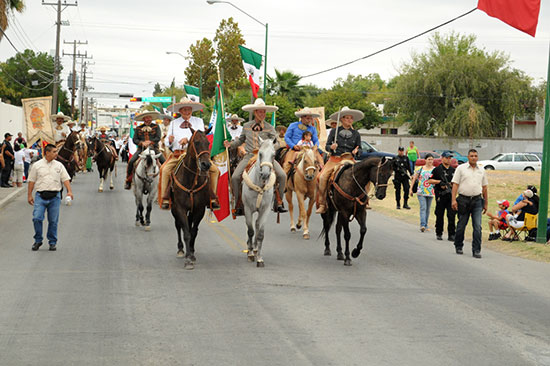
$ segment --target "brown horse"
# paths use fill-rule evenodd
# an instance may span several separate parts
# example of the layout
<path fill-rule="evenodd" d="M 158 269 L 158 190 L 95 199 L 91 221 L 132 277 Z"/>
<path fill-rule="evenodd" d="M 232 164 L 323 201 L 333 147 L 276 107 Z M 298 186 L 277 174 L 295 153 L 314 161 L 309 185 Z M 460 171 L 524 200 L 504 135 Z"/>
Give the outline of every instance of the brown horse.
<path fill-rule="evenodd" d="M 109 174 L 110 176 L 110 189 L 113 190 L 114 188 L 113 178 L 112 176 L 116 161 L 116 157 L 113 151 L 109 146 L 105 144 L 97 137 L 93 136 L 90 140 L 91 150 L 97 165 L 98 171 L 100 178 L 100 184 L 97 192 L 103 192 L 103 184 L 106 179 Z"/>
<path fill-rule="evenodd" d="M 76 168 L 75 155 L 76 145 L 79 140 L 79 134 L 73 130 L 67 137 L 64 143 L 59 149 L 58 154 L 56 160 L 60 161 L 65 167 L 71 179 L 71 181 L 76 172 Z"/>
<path fill-rule="evenodd" d="M 308 148 L 299 153 L 296 159 L 296 165 L 293 172 L 287 181 L 285 196 L 289 206 L 290 222 L 290 231 L 294 232 L 303 226 L 303 239 L 310 239 L 309 228 L 309 222 L 316 195 L 316 178 L 319 170 L 319 166 L 315 157 L 316 151 Z M 293 210 L 294 208 L 292 200 L 293 192 L 295 192 L 297 198 L 299 210 L 299 215 L 297 224 L 294 223 Z M 305 199 L 309 199 L 307 212 L 305 208 Z"/>
<path fill-rule="evenodd" d="M 210 198 L 208 186 L 209 186 L 209 176 L 208 172 L 211 164 L 210 159 L 209 141 L 203 132 L 192 130 L 193 134 L 188 144 L 187 152 L 184 158 L 177 166 L 171 177 L 171 211 L 175 220 L 175 224 L 178 236 L 178 257 L 185 257 L 185 263 L 184 265 L 186 269 L 194 269 L 194 265 L 196 261 L 195 252 L 195 242 L 198 232 L 198 227 L 205 213 L 206 207 L 209 206 Z M 184 253 L 182 238 L 182 230 L 186 248 Z"/>
<path fill-rule="evenodd" d="M 381 200 L 385 198 L 386 194 L 387 182 L 393 172 L 391 159 L 375 157 L 363 160 L 355 164 L 344 165 L 341 170 L 336 173 L 334 179 L 331 178 L 327 192 L 327 198 L 328 208 L 326 213 L 321 214 L 323 221 L 323 229 L 321 236 L 325 236 L 325 255 L 331 256 L 329 234 L 336 212 L 338 216 L 336 225 L 337 255 L 337 260 L 344 260 L 344 265 L 351 266 L 349 243 L 351 236 L 348 223 L 355 218 L 360 227 L 360 237 L 357 246 L 351 253 L 353 258 L 357 258 L 362 250 L 364 237 L 367 231 L 366 222 L 366 205 L 369 199 L 366 189 L 368 183 L 374 183 L 375 197 Z M 345 252 L 342 254 L 342 249 L 340 235 L 343 227 L 346 245 Z"/>

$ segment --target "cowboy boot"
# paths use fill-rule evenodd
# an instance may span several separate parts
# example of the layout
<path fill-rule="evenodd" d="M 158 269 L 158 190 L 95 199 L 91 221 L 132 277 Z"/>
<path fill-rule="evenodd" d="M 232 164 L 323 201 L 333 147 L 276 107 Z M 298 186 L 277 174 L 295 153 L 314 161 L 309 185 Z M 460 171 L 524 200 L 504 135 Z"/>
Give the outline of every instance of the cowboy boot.
<path fill-rule="evenodd" d="M 131 189 L 132 180 L 133 176 L 133 174 L 129 174 L 131 175 L 127 175 L 125 183 L 124 189 L 129 190 Z"/>
<path fill-rule="evenodd" d="M 285 209 L 284 204 L 278 190 L 276 192 L 275 190 L 276 204 L 275 212 L 282 213 L 288 212 L 289 211 Z"/>
<path fill-rule="evenodd" d="M 163 194 L 162 199 L 161 209 L 166 210 L 168 210 L 170 207 L 171 191 L 171 187 L 169 184 L 168 186 Z"/>

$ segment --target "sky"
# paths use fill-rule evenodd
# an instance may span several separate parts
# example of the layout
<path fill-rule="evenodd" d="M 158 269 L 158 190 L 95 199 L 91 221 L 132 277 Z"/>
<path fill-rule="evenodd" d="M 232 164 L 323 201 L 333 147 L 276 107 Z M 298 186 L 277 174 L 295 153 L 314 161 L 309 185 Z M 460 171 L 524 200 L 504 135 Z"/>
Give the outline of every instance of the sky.
<path fill-rule="evenodd" d="M 152 96 L 154 82 L 166 86 L 175 78 L 176 84 L 181 85 L 185 80 L 184 71 L 189 62 L 178 54 L 167 55 L 167 51 L 178 52 L 185 56 L 190 45 L 204 37 L 212 39 L 221 19 L 232 17 L 238 23 L 248 47 L 264 54 L 265 28 L 227 3 L 208 5 L 205 0 L 78 0 L 78 6 L 66 7 L 61 18 L 71 24 L 62 27 L 61 42 L 64 53 L 72 53 L 72 46 L 63 45 L 63 41 L 88 41 L 88 45 L 79 46 L 78 50 L 93 56 L 88 83 L 97 92 L 131 93 L 135 96 Z M 478 0 L 390 0 L 382 1 L 360 0 L 292 0 L 265 1 L 261 0 L 231 0 L 236 5 L 269 27 L 267 65 L 268 74 L 274 74 L 274 69 L 291 71 L 300 75 L 308 75 L 366 55 L 440 24 L 476 7 Z M 532 37 L 478 10 L 440 29 L 441 33 L 457 32 L 477 35 L 477 46 L 490 51 L 502 51 L 509 56 L 513 66 L 525 72 L 537 82 L 547 78 L 550 41 L 550 0 L 542 0 L 536 38 Z M 56 11 L 50 6 L 42 5 L 40 0 L 25 0 L 26 8 L 22 14 L 16 13 L 6 33 L 20 52 L 28 47 L 38 51 L 54 52 Z M 410 61 L 411 54 L 424 52 L 429 46 L 429 34 L 390 50 L 346 67 L 302 80 L 320 87 L 330 87 L 337 78 L 344 78 L 348 75 L 378 73 L 386 81 L 397 75 L 402 65 Z M 0 43 L 0 60 L 4 61 L 17 53 L 4 38 Z M 72 58 L 66 55 L 63 59 L 63 88 L 67 87 L 67 76 L 72 68 Z M 127 100 L 102 99 L 99 106 L 117 106 L 128 104 Z"/>

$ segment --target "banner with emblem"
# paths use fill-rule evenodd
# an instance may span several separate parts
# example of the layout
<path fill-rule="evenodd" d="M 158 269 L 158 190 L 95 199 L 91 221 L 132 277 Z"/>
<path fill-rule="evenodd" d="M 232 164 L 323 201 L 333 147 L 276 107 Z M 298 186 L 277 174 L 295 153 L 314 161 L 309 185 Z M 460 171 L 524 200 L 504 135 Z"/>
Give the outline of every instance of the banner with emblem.
<path fill-rule="evenodd" d="M 54 143 L 54 133 L 52 124 L 50 118 L 51 114 L 52 96 L 44 97 L 22 99 L 23 111 L 24 115 L 27 140 L 29 146 L 38 140 L 46 141 L 50 143 Z"/>

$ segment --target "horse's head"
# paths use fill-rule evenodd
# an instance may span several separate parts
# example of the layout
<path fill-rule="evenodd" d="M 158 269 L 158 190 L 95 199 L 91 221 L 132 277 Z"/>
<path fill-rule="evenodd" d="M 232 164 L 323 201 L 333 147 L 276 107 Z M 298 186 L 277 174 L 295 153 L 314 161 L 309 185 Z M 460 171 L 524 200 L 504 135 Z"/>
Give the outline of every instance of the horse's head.
<path fill-rule="evenodd" d="M 265 182 L 270 178 L 273 167 L 273 163 L 275 155 L 275 150 L 273 141 L 269 139 L 265 140 L 259 137 L 260 147 L 258 153 L 258 161 L 260 172 L 260 176 L 261 180 Z"/>
<path fill-rule="evenodd" d="M 210 158 L 209 142 L 205 135 L 202 131 L 193 131 L 193 134 L 188 144 L 187 154 L 191 158 L 196 160 L 197 165 L 201 171 L 208 171 L 211 165 Z"/>
<path fill-rule="evenodd" d="M 393 158 L 383 157 L 379 159 L 375 159 L 375 163 L 370 170 L 370 181 L 375 183 L 375 197 L 380 200 L 384 199 L 386 195 L 387 183 L 393 172 Z"/>
<path fill-rule="evenodd" d="M 307 148 L 303 150 L 302 156 L 303 172 L 306 181 L 312 181 L 316 177 L 318 169 L 317 162 L 315 156 L 316 150 L 311 149 Z"/>

